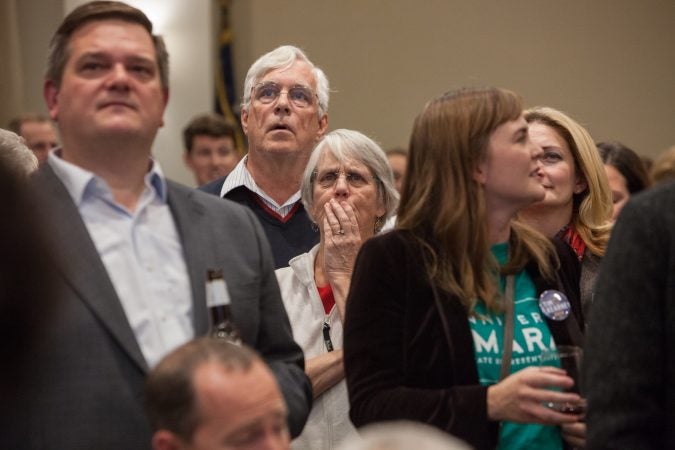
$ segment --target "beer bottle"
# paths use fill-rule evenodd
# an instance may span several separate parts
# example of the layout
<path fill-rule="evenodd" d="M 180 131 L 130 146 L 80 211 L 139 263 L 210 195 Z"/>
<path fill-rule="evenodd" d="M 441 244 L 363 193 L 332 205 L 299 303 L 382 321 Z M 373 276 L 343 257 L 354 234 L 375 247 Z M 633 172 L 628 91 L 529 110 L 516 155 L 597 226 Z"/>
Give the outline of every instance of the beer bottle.
<path fill-rule="evenodd" d="M 214 338 L 223 339 L 235 344 L 240 345 L 242 342 L 240 333 L 233 321 L 231 310 L 231 302 L 223 275 L 222 270 L 218 269 L 208 269 L 207 274 L 206 295 L 211 321 L 210 335 Z"/>

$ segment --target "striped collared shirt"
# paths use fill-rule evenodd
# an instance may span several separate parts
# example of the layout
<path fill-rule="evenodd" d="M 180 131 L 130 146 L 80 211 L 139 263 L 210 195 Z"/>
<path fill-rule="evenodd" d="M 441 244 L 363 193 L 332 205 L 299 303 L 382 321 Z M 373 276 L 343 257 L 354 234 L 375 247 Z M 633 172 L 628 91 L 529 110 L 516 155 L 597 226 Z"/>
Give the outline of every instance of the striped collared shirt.
<path fill-rule="evenodd" d="M 256 184 L 246 166 L 248 155 L 241 160 L 225 180 L 221 189 L 220 197 L 224 197 L 230 191 L 238 187 L 243 186 L 256 194 L 263 202 L 269 208 L 283 218 L 287 216 L 300 199 L 300 191 L 293 194 L 284 204 L 280 205 L 268 195 Z"/>

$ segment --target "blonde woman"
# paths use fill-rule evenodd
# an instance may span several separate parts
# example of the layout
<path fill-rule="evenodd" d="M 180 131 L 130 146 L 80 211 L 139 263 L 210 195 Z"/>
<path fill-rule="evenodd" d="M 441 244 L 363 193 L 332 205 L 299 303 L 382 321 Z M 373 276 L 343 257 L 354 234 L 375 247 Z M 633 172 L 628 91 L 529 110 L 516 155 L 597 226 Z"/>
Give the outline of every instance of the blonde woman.
<path fill-rule="evenodd" d="M 519 212 L 519 218 L 548 237 L 558 237 L 568 244 L 574 251 L 581 264 L 581 300 L 584 312 L 588 311 L 593 295 L 593 285 L 610 236 L 613 207 L 612 195 L 602 161 L 592 138 L 582 126 L 564 113 L 549 107 L 537 107 L 525 111 L 525 118 L 529 124 L 529 131 L 532 141 L 541 148 L 540 166 L 542 173 L 542 184 L 545 190 L 544 199 Z"/>

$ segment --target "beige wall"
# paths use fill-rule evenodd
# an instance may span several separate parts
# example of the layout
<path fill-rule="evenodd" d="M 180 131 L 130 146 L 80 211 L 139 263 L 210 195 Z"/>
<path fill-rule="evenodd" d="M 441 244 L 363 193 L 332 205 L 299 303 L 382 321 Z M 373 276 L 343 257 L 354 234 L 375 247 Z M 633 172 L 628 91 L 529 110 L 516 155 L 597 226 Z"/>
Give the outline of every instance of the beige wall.
<path fill-rule="evenodd" d="M 2 96 L 0 103 L 0 127 L 6 128 L 8 120 L 19 114 L 27 112 L 36 112 L 47 113 L 42 98 L 43 77 L 49 39 L 61 17 L 62 0 L 2 0 L 0 7 L 1 24 L 0 29 L 0 65 L 0 89 Z"/>
<path fill-rule="evenodd" d="M 653 156 L 675 143 L 675 0 L 572 0 L 564 2 L 545 0 L 486 1 L 444 0 L 252 0 L 231 0 L 236 68 L 239 88 L 250 64 L 262 53 L 288 42 L 304 48 L 312 60 L 327 71 L 333 90 L 329 115 L 331 128 L 354 128 L 373 136 L 384 146 L 406 145 L 413 119 L 427 100 L 460 85 L 496 85 L 510 88 L 522 94 L 527 105 L 546 104 L 566 111 L 587 126 L 596 140 L 617 139 L 633 147 L 637 152 Z M 167 123 L 158 140 L 158 155 L 167 175 L 189 184 L 193 181 L 181 164 L 180 127 L 191 115 L 212 108 L 208 29 L 212 26 L 205 0 L 175 0 L 179 16 L 185 16 L 186 24 L 177 23 L 175 31 L 166 31 L 172 62 L 172 95 Z M 3 30 L 3 60 L 18 49 L 22 66 L 22 83 L 17 82 L 15 70 L 0 71 L 0 115 L 3 120 L 17 113 L 17 102 L 24 105 L 23 110 L 44 110 L 41 93 L 42 77 L 48 40 L 68 7 L 82 0 L 7 0 L 18 13 L 18 44 L 4 39 L 9 29 Z M 158 0 L 132 0 L 142 8 Z M 164 2 L 162 8 L 168 10 L 172 2 Z"/>
<path fill-rule="evenodd" d="M 329 117 L 330 128 L 354 128 L 369 134 L 385 146 L 406 145 L 413 120 L 426 101 L 454 87 L 465 85 L 495 85 L 513 89 L 524 97 L 526 105 L 547 105 L 562 109 L 587 126 L 596 140 L 617 139 L 631 146 L 640 153 L 654 155 L 675 143 L 675 2 L 671 0 L 574 0 L 562 2 L 543 0 L 489 1 L 437 0 L 349 0 L 333 1 L 299 0 L 280 2 L 273 0 L 232 0 L 238 77 L 240 86 L 247 67 L 261 54 L 281 44 L 292 43 L 305 49 L 312 60 L 326 71 L 333 89 Z"/>

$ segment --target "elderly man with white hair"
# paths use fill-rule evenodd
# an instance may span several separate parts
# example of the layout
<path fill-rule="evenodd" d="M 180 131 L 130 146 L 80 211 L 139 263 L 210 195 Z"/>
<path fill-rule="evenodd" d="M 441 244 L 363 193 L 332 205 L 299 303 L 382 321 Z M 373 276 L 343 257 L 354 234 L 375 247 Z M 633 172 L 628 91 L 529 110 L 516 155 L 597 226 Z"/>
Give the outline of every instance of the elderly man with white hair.
<path fill-rule="evenodd" d="M 248 139 L 248 154 L 229 175 L 203 186 L 201 190 L 244 204 L 253 210 L 260 221 L 271 245 L 276 267 L 287 267 L 289 259 L 307 252 L 319 242 L 319 233 L 312 229 L 311 222 L 300 200 L 300 186 L 303 173 L 313 148 L 326 131 L 328 120 L 329 83 L 324 73 L 309 60 L 303 51 L 295 47 L 286 45 L 277 48 L 259 58 L 249 69 L 245 81 L 241 117 L 242 127 Z"/>

